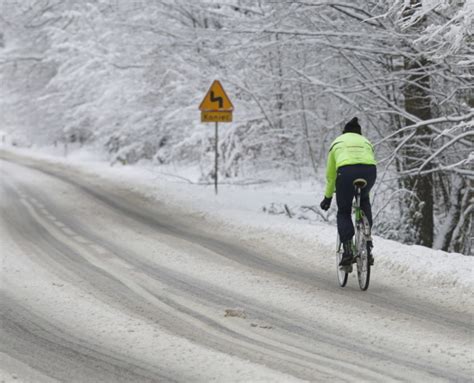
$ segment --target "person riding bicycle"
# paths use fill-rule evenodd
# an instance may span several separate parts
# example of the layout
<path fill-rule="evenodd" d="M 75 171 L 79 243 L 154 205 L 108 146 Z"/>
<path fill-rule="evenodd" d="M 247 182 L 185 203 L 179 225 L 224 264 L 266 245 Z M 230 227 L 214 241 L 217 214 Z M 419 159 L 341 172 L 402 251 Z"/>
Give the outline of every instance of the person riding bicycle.
<path fill-rule="evenodd" d="M 326 180 L 326 188 L 324 198 L 320 205 L 321 209 L 327 211 L 331 204 L 333 194 L 335 189 L 338 209 L 337 216 L 337 223 L 338 231 L 344 252 L 339 266 L 348 266 L 352 264 L 353 254 L 352 238 L 355 232 L 351 216 L 352 204 L 355 194 L 354 180 L 361 178 L 367 180 L 367 185 L 362 189 L 360 203 L 363 210 L 372 228 L 372 214 L 369 193 L 376 180 L 376 163 L 373 147 L 369 140 L 362 136 L 361 129 L 356 116 L 344 126 L 343 133 L 332 142 L 327 159 Z M 373 263 L 372 249 L 373 245 L 371 239 L 367 244 L 368 257 L 371 266 Z"/>

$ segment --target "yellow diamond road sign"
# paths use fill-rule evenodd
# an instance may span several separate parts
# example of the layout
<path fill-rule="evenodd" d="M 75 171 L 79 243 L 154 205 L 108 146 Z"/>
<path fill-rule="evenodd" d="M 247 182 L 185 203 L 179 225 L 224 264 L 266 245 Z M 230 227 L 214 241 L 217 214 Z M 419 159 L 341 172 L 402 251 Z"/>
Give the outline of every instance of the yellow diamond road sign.
<path fill-rule="evenodd" d="M 232 122 L 232 117 L 233 105 L 224 90 L 221 84 L 218 80 L 215 80 L 201 103 L 199 108 L 201 111 L 201 118 L 202 122 Z"/>

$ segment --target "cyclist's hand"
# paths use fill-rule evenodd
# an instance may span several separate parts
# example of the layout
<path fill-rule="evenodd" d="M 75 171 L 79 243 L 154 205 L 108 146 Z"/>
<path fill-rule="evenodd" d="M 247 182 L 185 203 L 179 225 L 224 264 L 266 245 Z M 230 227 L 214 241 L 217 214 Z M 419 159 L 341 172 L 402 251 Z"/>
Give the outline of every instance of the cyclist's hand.
<path fill-rule="evenodd" d="M 321 209 L 325 211 L 327 211 L 330 207 L 332 199 L 333 198 L 324 197 L 323 201 L 320 204 Z"/>

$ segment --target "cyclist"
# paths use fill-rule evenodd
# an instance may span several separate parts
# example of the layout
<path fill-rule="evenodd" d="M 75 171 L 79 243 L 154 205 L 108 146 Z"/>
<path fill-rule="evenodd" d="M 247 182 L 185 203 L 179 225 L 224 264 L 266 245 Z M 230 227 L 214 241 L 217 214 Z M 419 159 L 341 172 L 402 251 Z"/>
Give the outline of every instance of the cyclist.
<path fill-rule="evenodd" d="M 348 266 L 352 263 L 353 255 L 352 237 L 354 236 L 354 227 L 351 216 L 352 202 L 355 195 L 354 180 L 361 177 L 367 181 L 367 186 L 361 190 L 361 207 L 369 221 L 370 227 L 372 227 L 372 218 L 371 205 L 369 199 L 369 192 L 376 180 L 376 163 L 373 147 L 369 140 L 362 136 L 361 129 L 356 116 L 344 126 L 343 133 L 332 142 L 327 159 L 326 180 L 326 188 L 324 198 L 320 205 L 321 209 L 328 210 L 331 204 L 333 194 L 335 189 L 338 209 L 337 216 L 337 223 L 338 231 L 343 248 L 343 255 L 339 266 Z M 372 246 L 372 239 L 367 244 L 369 262 L 373 266 Z"/>

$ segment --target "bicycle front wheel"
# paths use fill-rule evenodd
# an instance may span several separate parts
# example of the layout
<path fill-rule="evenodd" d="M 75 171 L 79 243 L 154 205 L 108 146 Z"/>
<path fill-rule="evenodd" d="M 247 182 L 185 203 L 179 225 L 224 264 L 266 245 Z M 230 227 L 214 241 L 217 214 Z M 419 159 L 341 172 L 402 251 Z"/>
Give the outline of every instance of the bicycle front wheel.
<path fill-rule="evenodd" d="M 367 249 L 367 239 L 370 234 L 370 226 L 367 219 L 363 213 L 360 221 L 356 228 L 356 233 L 357 239 L 356 244 L 356 250 L 358 255 L 357 260 L 357 269 L 359 285 L 360 289 L 364 291 L 368 289 L 370 280 L 370 271 L 371 271 Z"/>
<path fill-rule="evenodd" d="M 339 234 L 337 237 L 336 258 L 336 265 L 337 275 L 338 281 L 340 286 L 343 287 L 346 285 L 348 277 L 348 273 L 341 269 L 339 265 L 340 262 L 342 258 L 343 251 L 342 247 L 342 243 L 340 241 Z"/>

